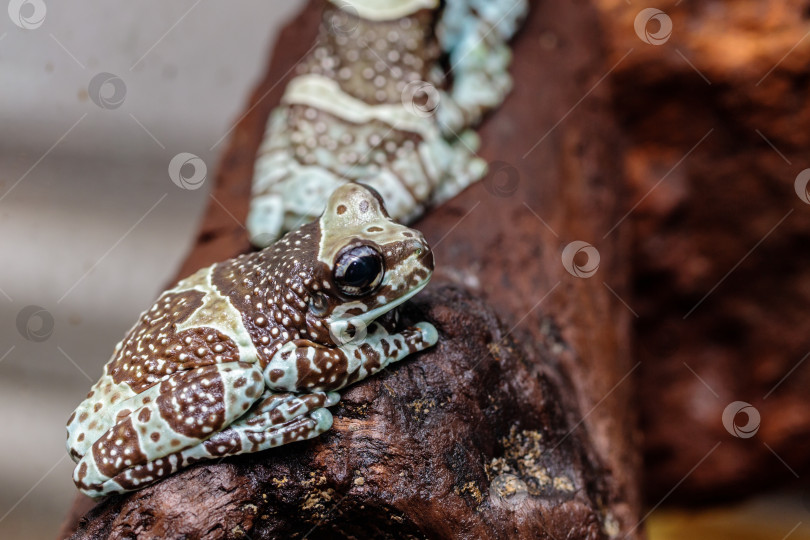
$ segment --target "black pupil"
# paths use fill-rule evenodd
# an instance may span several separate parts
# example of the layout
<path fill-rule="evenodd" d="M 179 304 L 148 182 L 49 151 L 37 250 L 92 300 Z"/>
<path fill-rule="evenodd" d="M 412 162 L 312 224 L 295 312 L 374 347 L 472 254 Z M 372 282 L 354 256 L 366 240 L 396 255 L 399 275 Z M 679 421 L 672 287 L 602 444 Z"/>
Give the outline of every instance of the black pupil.
<path fill-rule="evenodd" d="M 343 283 L 351 287 L 364 288 L 373 282 L 381 270 L 381 262 L 378 256 L 370 254 L 366 254 L 357 256 L 351 253 L 346 270 L 342 279 Z"/>
<path fill-rule="evenodd" d="M 345 294 L 352 296 L 367 294 L 381 283 L 384 270 L 384 262 L 380 253 L 375 249 L 366 245 L 353 248 L 342 255 L 337 264 L 334 277 L 338 288 Z"/>

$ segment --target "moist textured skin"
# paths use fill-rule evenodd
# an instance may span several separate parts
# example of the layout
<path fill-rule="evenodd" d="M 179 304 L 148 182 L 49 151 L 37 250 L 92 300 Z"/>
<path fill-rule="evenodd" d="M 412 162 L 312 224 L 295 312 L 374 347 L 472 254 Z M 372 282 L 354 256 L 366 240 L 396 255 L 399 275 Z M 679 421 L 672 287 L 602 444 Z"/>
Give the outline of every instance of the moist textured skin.
<path fill-rule="evenodd" d="M 73 475 L 77 487 L 90 496 L 140 489 L 196 461 L 263 450 L 318 435 L 331 427 L 332 417 L 326 408 L 340 401 L 335 391 L 362 379 L 415 352 L 436 344 L 437 334 L 431 324 L 418 323 L 399 332 L 374 321 L 424 288 L 433 272 L 433 255 L 420 233 L 391 221 L 378 194 L 364 186 L 349 183 L 336 190 L 319 220 L 296 229 L 268 248 L 204 268 L 162 294 L 116 348 L 100 379 L 68 420 L 67 451 L 78 464 Z M 348 289 L 341 278 L 353 253 L 373 258 L 367 291 Z"/>
<path fill-rule="evenodd" d="M 317 41 L 296 68 L 296 76 L 288 83 L 281 103 L 269 117 L 263 142 L 256 156 L 251 209 L 246 223 L 253 243 L 261 248 L 315 214 L 334 188 L 348 181 L 366 182 L 381 194 L 392 217 L 406 223 L 422 214 L 426 207 L 448 199 L 485 175 L 486 163 L 475 155 L 478 144 L 473 128 L 487 111 L 499 105 L 512 86 L 508 71 L 511 56 L 507 42 L 515 32 L 527 9 L 526 0 L 491 0 L 484 9 L 472 0 L 393 1 L 384 3 L 337 0 L 325 3 Z M 452 78 L 444 72 L 452 65 Z"/>

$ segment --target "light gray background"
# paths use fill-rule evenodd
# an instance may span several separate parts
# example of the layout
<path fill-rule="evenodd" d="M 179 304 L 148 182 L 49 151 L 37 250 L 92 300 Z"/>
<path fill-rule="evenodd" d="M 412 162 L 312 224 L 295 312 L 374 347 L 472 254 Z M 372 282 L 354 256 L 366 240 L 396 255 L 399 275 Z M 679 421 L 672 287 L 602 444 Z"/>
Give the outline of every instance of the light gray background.
<path fill-rule="evenodd" d="M 64 421 L 98 377 L 115 344 L 170 279 L 193 238 L 226 137 L 264 65 L 270 44 L 280 26 L 301 7 L 301 0 L 188 0 L 127 2 L 120 0 L 45 1 L 47 12 L 40 28 L 24 30 L 12 23 L 3 0 L 0 12 L 0 415 L 0 538 L 53 538 L 75 491 L 70 479 L 72 463 L 64 451 Z M 196 154 L 207 163 L 208 178 L 202 188 L 191 191 L 175 187 L 168 175 L 169 160 L 182 151 Z M 127 91 L 123 105 L 114 109 L 101 109 L 88 96 L 88 82 L 100 72 L 109 72 L 123 79 Z M 18 330 L 17 317 L 23 307 L 38 304 L 53 316 L 53 333 L 43 342 L 27 341 Z M 41 319 L 34 317 L 29 328 L 37 331 Z"/>

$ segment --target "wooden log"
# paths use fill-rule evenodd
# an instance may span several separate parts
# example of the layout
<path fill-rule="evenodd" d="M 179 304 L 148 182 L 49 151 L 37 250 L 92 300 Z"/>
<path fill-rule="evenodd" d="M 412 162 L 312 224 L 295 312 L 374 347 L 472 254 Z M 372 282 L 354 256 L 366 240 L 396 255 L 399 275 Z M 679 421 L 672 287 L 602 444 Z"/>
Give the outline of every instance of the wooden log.
<path fill-rule="evenodd" d="M 408 309 L 437 325 L 441 338 L 437 347 L 350 388 L 334 411 L 334 428 L 315 440 L 214 463 L 200 464 L 137 493 L 107 498 L 63 532 L 76 538 L 156 536 L 213 538 L 252 537 L 603 538 L 639 534 L 638 439 L 631 402 L 634 365 L 629 355 L 628 310 L 618 298 L 627 293 L 624 235 L 601 238 L 620 214 L 621 184 L 616 132 L 611 118 L 601 37 L 595 14 L 587 4 L 558 0 L 533 4 L 528 23 L 515 42 L 514 94 L 482 127 L 482 155 L 493 164 L 489 177 L 416 223 L 435 250 L 438 269 L 433 283 Z M 269 112 L 276 105 L 292 67 L 311 46 L 319 16 L 320 4 L 314 1 L 281 35 L 270 66 L 234 132 L 223 160 L 199 237 L 179 275 L 250 249 L 244 228 L 254 156 Z M 601 258 L 592 278 L 576 277 L 565 268 L 561 255 L 565 246 L 577 239 L 595 244 Z M 572 257 L 568 268 L 585 262 Z"/>

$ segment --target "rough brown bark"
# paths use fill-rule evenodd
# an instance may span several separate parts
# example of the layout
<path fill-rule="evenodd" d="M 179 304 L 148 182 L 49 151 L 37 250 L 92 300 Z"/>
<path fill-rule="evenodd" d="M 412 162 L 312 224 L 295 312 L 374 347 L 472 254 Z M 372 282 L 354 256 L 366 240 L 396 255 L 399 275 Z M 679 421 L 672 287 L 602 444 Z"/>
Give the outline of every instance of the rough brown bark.
<path fill-rule="evenodd" d="M 631 188 L 630 205 L 638 204 L 626 226 L 635 227 L 634 268 L 637 356 L 642 363 L 640 392 L 646 447 L 646 493 L 654 504 L 680 480 L 684 481 L 670 499 L 691 502 L 743 496 L 796 479 L 790 469 L 803 476 L 810 470 L 810 412 L 806 391 L 810 384 L 810 362 L 803 360 L 810 349 L 810 250 L 810 207 L 797 196 L 793 186 L 798 173 L 810 165 L 806 151 L 810 145 L 810 42 L 807 38 L 810 4 L 806 0 L 655 2 L 673 20 L 673 33 L 666 43 L 657 47 L 640 41 L 632 27 L 640 6 L 619 0 L 598 0 L 611 42 L 613 63 L 625 57 L 614 72 L 616 107 L 630 141 L 625 163 Z M 761 427 L 753 438 L 734 438 L 721 423 L 724 407 L 737 400 L 751 403 L 761 414 Z"/>
<path fill-rule="evenodd" d="M 515 42 L 514 93 L 481 129 L 482 155 L 493 164 L 489 177 L 417 223 L 435 250 L 438 269 L 434 281 L 410 309 L 438 325 L 441 345 L 349 389 L 336 408 L 334 428 L 316 440 L 212 464 L 201 464 L 134 494 L 108 498 L 83 517 L 73 538 L 129 537 L 139 535 L 203 537 L 326 537 L 596 538 L 638 532 L 639 507 L 637 434 L 631 405 L 633 368 L 628 349 L 628 311 L 616 297 L 627 294 L 623 233 L 601 240 L 620 212 L 620 177 L 607 86 L 600 83 L 603 49 L 595 13 L 587 3 L 559 0 L 534 4 L 528 23 Z M 230 140 L 199 237 L 180 275 L 250 248 L 241 222 L 246 214 L 253 160 L 269 111 L 276 105 L 285 83 L 277 81 L 305 53 L 314 38 L 319 9 L 316 2 L 283 32 L 269 69 Z M 602 257 L 597 275 L 587 280 L 566 272 L 559 254 L 574 239 L 596 244 Z"/>
<path fill-rule="evenodd" d="M 335 426 L 319 440 L 193 468 L 132 495 L 109 498 L 89 513 L 75 538 L 120 538 L 134 536 L 216 538 L 248 535 L 252 538 L 334 537 L 437 538 L 600 538 L 608 488 L 582 428 L 570 431 L 576 420 L 573 393 L 565 382 L 544 372 L 538 362 L 529 362 L 489 308 L 460 290 L 444 287 L 425 295 L 416 307 L 441 330 L 441 344 L 428 353 L 346 392 L 335 412 Z M 551 331 L 544 345 L 533 349 L 550 361 L 555 354 L 549 349 L 563 344 Z"/>

